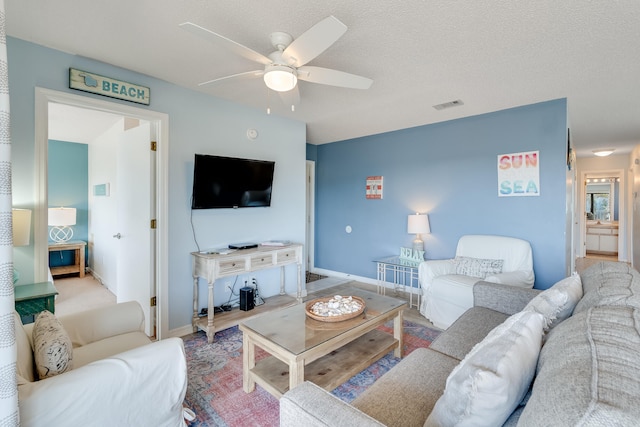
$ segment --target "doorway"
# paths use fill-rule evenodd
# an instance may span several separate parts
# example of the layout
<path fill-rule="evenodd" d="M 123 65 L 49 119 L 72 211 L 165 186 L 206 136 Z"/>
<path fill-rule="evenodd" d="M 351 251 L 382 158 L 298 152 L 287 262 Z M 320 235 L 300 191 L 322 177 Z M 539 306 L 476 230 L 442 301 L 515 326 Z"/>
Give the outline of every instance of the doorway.
<path fill-rule="evenodd" d="M 150 149 L 151 134 L 149 122 L 104 112 L 56 103 L 49 103 L 48 184 L 48 203 L 50 207 L 63 207 L 76 209 L 73 241 L 82 243 L 92 275 L 96 280 L 85 280 L 85 286 L 70 286 L 65 296 L 73 298 L 73 289 L 86 292 L 86 287 L 104 285 L 116 298 L 116 302 L 138 301 L 143 308 L 146 322 L 144 332 L 155 337 L 154 308 L 149 306 L 150 299 L 156 295 L 151 274 L 154 258 L 151 247 L 153 238 L 149 225 L 149 218 L 155 216 L 151 201 L 155 188 L 151 181 L 153 177 L 150 168 L 152 153 Z M 69 259 L 58 259 L 65 251 L 50 252 L 50 266 L 69 264 Z M 49 244 L 50 248 L 55 248 L 58 244 Z M 84 264 L 80 276 L 84 276 Z"/>
<path fill-rule="evenodd" d="M 626 232 L 627 226 L 625 206 L 626 185 L 624 171 L 620 170 L 612 170 L 608 171 L 584 171 L 581 176 L 580 207 L 581 252 L 579 256 L 586 258 L 626 261 L 627 257 L 627 243 Z"/>
<path fill-rule="evenodd" d="M 160 339 L 168 335 L 168 249 L 167 245 L 168 229 L 168 205 L 167 201 L 168 193 L 167 173 L 168 157 L 168 116 L 165 114 L 117 103 L 40 88 L 36 88 L 35 116 L 36 150 L 36 205 L 34 211 L 34 276 L 37 281 L 46 281 L 48 273 L 47 211 L 48 205 L 47 186 L 48 134 L 49 114 L 48 107 L 51 102 L 148 121 L 157 149 L 150 168 L 155 180 L 154 188 L 156 197 L 151 201 L 157 226 L 153 233 L 155 237 L 154 241 L 149 243 L 148 250 L 157 261 L 152 265 L 150 273 L 153 279 L 152 287 L 157 303 L 155 317 L 152 312 L 147 318 L 149 322 L 155 318 L 156 328 L 156 337 Z M 145 310 L 150 310 L 151 300 Z"/>
<path fill-rule="evenodd" d="M 306 214 L 305 235 L 305 271 L 307 276 L 314 268 L 315 228 L 314 230 L 315 218 L 315 161 L 306 160 Z"/>

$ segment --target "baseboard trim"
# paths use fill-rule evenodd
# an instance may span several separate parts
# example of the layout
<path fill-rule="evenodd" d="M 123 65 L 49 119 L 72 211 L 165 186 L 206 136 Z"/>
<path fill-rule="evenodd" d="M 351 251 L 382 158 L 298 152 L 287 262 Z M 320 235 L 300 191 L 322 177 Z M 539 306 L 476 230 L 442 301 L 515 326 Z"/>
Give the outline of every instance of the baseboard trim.
<path fill-rule="evenodd" d="M 376 279 L 339 272 L 330 270 L 315 268 L 312 272 L 317 274 L 321 274 L 330 277 L 340 278 L 349 280 L 353 280 L 364 283 L 370 284 L 376 286 L 382 284 Z M 386 288 L 399 288 L 406 292 L 411 292 L 412 287 L 404 285 L 398 285 L 391 282 L 382 282 Z M 414 293 L 421 293 L 421 289 L 422 288 L 418 287 L 413 289 Z"/>
<path fill-rule="evenodd" d="M 174 329 L 168 331 L 168 337 L 178 337 L 180 338 L 184 336 L 189 335 L 193 333 L 193 328 L 190 324 Z"/>
<path fill-rule="evenodd" d="M 353 274 L 343 273 L 336 271 L 330 270 L 326 270 L 322 268 L 314 268 L 312 273 L 320 274 L 324 276 L 335 277 L 340 279 L 357 280 L 358 282 L 367 283 L 371 285 L 377 285 L 378 281 L 369 277 L 357 276 Z"/>

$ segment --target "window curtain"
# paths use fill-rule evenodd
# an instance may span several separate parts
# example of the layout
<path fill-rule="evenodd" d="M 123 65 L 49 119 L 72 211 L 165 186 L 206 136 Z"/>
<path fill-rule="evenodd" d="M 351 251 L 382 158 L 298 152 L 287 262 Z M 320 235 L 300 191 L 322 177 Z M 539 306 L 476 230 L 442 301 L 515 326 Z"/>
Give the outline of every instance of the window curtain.
<path fill-rule="evenodd" d="M 0 426 L 18 426 L 18 397 L 16 381 L 16 346 L 14 322 L 13 251 L 12 233 L 11 152 L 9 114 L 9 91 L 6 37 L 6 25 L 5 4 L 4 0 L 0 0 Z"/>

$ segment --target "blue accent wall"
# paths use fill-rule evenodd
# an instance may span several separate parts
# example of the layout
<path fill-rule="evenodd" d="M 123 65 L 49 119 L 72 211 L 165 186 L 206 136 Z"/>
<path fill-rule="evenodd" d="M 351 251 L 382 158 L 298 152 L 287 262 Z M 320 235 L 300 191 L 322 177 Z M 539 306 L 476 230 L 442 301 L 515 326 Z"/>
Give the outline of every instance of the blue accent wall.
<path fill-rule="evenodd" d="M 72 240 L 81 240 L 88 242 L 88 144 L 83 144 L 63 141 L 49 140 L 48 147 L 48 197 L 49 207 L 71 207 L 76 208 L 76 225 L 72 227 L 74 233 Z M 73 265 L 75 261 L 75 251 L 55 251 L 49 253 L 49 263 L 50 267 L 65 265 Z M 89 259 L 86 254 L 85 259 Z"/>
<path fill-rule="evenodd" d="M 461 119 L 317 146 L 316 177 L 316 267 L 369 278 L 376 278 L 375 258 L 399 254 L 400 247 L 410 247 L 415 236 L 407 234 L 407 215 L 418 212 L 429 214 L 431 234 L 423 236 L 427 259 L 453 258 L 458 239 L 464 234 L 492 234 L 516 237 L 529 241 L 532 245 L 537 288 L 545 289 L 566 275 L 565 196 L 567 137 L 567 107 L 566 98 L 547 102 Z M 539 150 L 540 180 L 540 195 L 535 197 L 498 197 L 497 155 Z M 382 175 L 384 180 L 383 200 L 365 199 L 366 176 Z M 346 226 L 351 226 L 352 233 L 345 232 Z"/>
<path fill-rule="evenodd" d="M 317 154 L 318 150 L 316 145 L 308 144 L 306 144 L 306 160 L 315 161 L 317 161 Z"/>

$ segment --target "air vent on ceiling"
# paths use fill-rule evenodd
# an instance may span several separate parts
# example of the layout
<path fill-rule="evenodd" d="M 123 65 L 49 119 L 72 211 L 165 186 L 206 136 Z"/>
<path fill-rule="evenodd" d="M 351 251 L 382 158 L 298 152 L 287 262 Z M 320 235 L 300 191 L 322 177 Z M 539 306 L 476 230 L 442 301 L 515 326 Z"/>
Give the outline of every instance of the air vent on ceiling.
<path fill-rule="evenodd" d="M 437 110 L 443 110 L 449 108 L 460 106 L 464 105 L 464 102 L 459 99 L 452 101 L 432 106 Z"/>

